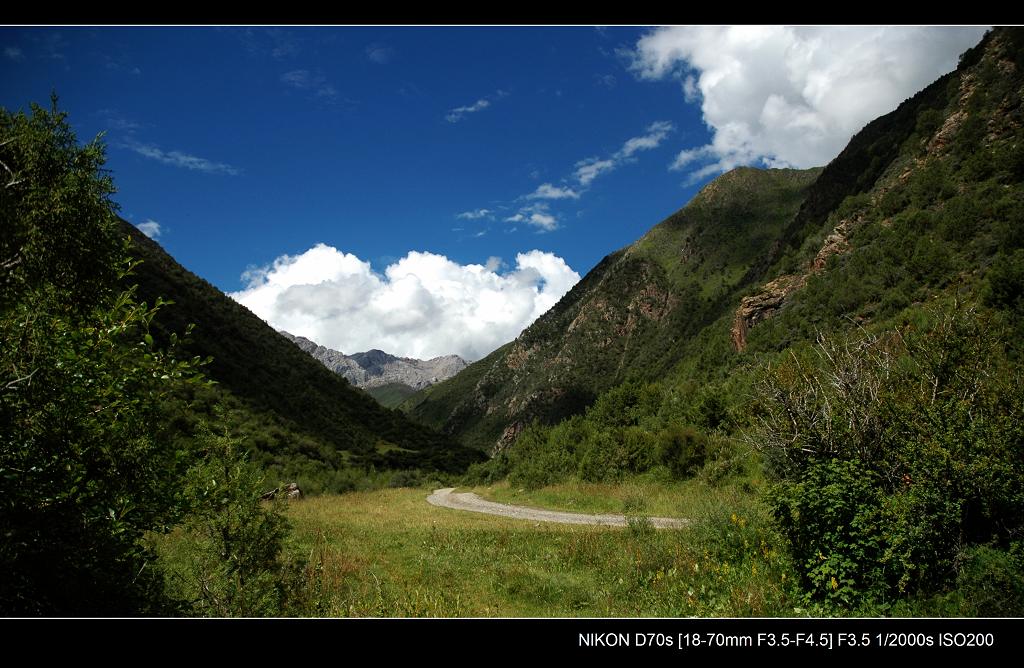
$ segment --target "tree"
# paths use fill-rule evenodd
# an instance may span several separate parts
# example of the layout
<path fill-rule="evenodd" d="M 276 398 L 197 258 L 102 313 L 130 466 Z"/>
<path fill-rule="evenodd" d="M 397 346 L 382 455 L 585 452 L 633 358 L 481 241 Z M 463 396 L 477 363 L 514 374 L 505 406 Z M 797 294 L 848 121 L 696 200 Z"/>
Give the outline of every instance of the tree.
<path fill-rule="evenodd" d="M 188 472 L 183 492 L 191 510 L 181 526 L 182 541 L 187 547 L 169 568 L 173 596 L 188 605 L 190 613 L 202 616 L 272 616 L 281 614 L 294 600 L 301 583 L 302 562 L 286 555 L 283 547 L 290 528 L 277 503 L 265 507 L 260 498 L 265 476 L 248 458 L 241 441 L 226 433 L 215 434 L 203 423 L 196 440 L 195 462 Z"/>
<path fill-rule="evenodd" d="M 0 168 L 5 176 L 0 197 L 0 409 L 0 573 L 0 614 L 121 615 L 166 611 L 162 577 L 142 539 L 147 531 L 164 530 L 180 518 L 183 510 L 178 490 L 187 462 L 185 454 L 174 450 L 158 433 L 158 405 L 179 383 L 197 379 L 198 360 L 176 361 L 177 336 L 166 350 L 157 348 L 147 329 L 160 304 L 137 303 L 133 289 L 123 290 L 119 283 L 132 269 L 127 240 L 119 233 L 111 179 L 103 169 L 105 151 L 99 139 L 80 147 L 54 96 L 49 111 L 33 104 L 30 115 L 0 109 Z"/>

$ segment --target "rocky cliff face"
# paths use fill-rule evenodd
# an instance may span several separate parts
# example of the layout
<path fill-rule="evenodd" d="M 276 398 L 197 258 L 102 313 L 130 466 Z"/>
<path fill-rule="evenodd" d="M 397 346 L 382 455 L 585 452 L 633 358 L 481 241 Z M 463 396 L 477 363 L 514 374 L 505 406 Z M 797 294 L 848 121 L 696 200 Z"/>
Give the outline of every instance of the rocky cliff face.
<path fill-rule="evenodd" d="M 748 331 L 759 323 L 772 317 L 783 307 L 790 296 L 805 285 L 807 280 L 811 275 L 824 271 L 829 258 L 849 250 L 848 234 L 858 221 L 842 220 L 826 237 L 821 247 L 804 273 L 785 274 L 763 285 L 753 294 L 742 298 L 740 306 L 736 311 L 731 332 L 731 338 L 735 349 L 741 353 L 746 347 Z"/>
<path fill-rule="evenodd" d="M 298 337 L 283 331 L 279 333 L 319 361 L 330 370 L 348 379 L 351 384 L 363 388 L 372 388 L 395 384 L 405 385 L 415 390 L 419 390 L 452 377 L 469 364 L 457 355 L 442 356 L 427 360 L 397 357 L 379 350 L 356 353 L 350 356 L 318 344 L 304 337 Z"/>

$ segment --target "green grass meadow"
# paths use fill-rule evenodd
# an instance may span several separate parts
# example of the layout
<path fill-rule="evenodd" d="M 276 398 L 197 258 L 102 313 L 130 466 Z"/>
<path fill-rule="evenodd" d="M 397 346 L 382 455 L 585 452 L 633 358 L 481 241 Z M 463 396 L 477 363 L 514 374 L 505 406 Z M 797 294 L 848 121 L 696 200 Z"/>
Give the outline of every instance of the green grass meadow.
<path fill-rule="evenodd" d="M 664 490 L 625 485 L 622 489 L 590 489 L 588 494 L 563 485 L 537 492 L 528 499 L 504 487 L 491 488 L 490 498 L 584 512 L 623 511 L 623 498 L 636 518 L 628 528 L 592 527 L 531 522 L 430 506 L 425 500 L 431 490 L 404 488 L 321 496 L 290 504 L 287 514 L 294 528 L 293 547 L 307 559 L 307 580 L 312 604 L 309 613 L 324 616 L 388 617 L 399 616 L 459 617 L 634 616 L 745 616 L 801 614 L 802 610 L 790 597 L 791 571 L 775 535 L 763 530 L 763 510 L 747 495 L 716 499 L 700 508 L 701 518 L 690 529 L 657 531 L 644 522 L 637 498 L 649 498 L 652 514 L 671 514 Z M 576 499 L 575 507 L 553 502 L 569 497 Z"/>

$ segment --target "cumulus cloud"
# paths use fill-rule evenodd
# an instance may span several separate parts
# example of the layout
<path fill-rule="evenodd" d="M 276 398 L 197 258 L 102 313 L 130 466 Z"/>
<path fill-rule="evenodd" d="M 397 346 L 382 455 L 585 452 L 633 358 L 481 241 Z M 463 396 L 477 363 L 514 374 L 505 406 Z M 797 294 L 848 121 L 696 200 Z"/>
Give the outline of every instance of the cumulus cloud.
<path fill-rule="evenodd" d="M 489 100 L 485 98 L 481 98 L 471 105 L 458 107 L 449 111 L 446 115 L 446 120 L 451 123 L 455 123 L 461 120 L 468 114 L 479 112 L 489 107 L 491 104 Z"/>
<path fill-rule="evenodd" d="M 687 102 L 700 102 L 704 120 L 714 136 L 708 145 L 684 149 L 671 165 L 671 169 L 697 168 L 692 177 L 698 178 L 746 164 L 807 168 L 828 163 L 867 122 L 894 109 L 899 103 L 956 66 L 959 54 L 979 41 L 985 28 L 853 27 L 835 28 L 734 26 L 709 28 L 683 27 L 659 28 L 646 33 L 635 46 L 632 69 L 646 79 L 678 78 Z"/>
<path fill-rule="evenodd" d="M 186 169 L 211 173 L 222 173 L 230 175 L 240 175 L 240 170 L 227 164 L 213 161 L 179 151 L 165 151 L 154 145 L 142 143 L 129 139 L 123 146 L 147 158 L 166 164 Z"/>
<path fill-rule="evenodd" d="M 549 183 L 544 183 L 537 188 L 534 192 L 526 196 L 527 199 L 579 199 L 580 194 L 570 188 L 564 187 L 556 187 Z"/>
<path fill-rule="evenodd" d="M 151 219 L 149 219 L 144 222 L 137 224 L 136 226 L 143 234 L 152 239 L 156 239 L 161 235 L 162 229 L 160 223 Z"/>
<path fill-rule="evenodd" d="M 24 54 L 22 50 L 18 47 L 12 46 L 8 46 L 4 48 L 4 54 L 7 59 L 14 61 L 19 61 L 24 60 Z"/>
<path fill-rule="evenodd" d="M 454 353 L 471 360 L 479 359 L 513 338 L 560 299 L 581 278 L 563 260 L 551 253 L 534 250 L 516 255 L 515 269 L 500 274 L 501 258 L 489 257 L 486 264 L 460 265 L 444 256 L 425 252 L 411 252 L 386 268 L 383 274 L 375 273 L 368 262 L 330 246 L 319 244 L 299 255 L 283 255 L 267 266 L 250 269 L 242 276 L 248 287 L 229 295 L 275 327 L 347 353 L 377 348 L 393 354 L 424 359 Z"/>

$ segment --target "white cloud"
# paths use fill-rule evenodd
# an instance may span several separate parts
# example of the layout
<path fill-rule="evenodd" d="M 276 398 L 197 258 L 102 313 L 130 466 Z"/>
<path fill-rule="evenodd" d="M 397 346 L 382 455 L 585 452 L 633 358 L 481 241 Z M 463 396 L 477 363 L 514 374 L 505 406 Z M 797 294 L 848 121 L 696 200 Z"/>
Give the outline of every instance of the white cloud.
<path fill-rule="evenodd" d="M 657 148 L 674 129 L 673 124 L 667 121 L 656 121 L 647 127 L 645 134 L 628 139 L 620 149 L 606 159 L 594 157 L 587 158 L 576 163 L 575 167 L 574 176 L 581 186 L 586 187 L 598 176 L 616 169 L 620 164 L 630 161 L 636 153 Z"/>
<path fill-rule="evenodd" d="M 482 357 L 513 338 L 560 299 L 581 278 L 562 259 L 550 253 L 534 250 L 516 255 L 515 269 L 499 274 L 500 258 L 488 258 L 486 265 L 460 265 L 443 256 L 425 252 L 411 252 L 385 269 L 383 275 L 374 272 L 367 261 L 320 243 L 302 254 L 277 258 L 271 265 L 248 270 L 243 276 L 248 287 L 230 295 L 273 326 L 309 338 L 321 344 L 348 353 L 378 348 L 397 355 L 422 358 L 455 353 L 472 360 Z"/>
<path fill-rule="evenodd" d="M 542 212 L 533 212 L 526 221 L 526 222 L 531 225 L 538 228 L 543 231 L 552 231 L 558 228 L 558 222 L 556 217 L 548 213 Z"/>
<path fill-rule="evenodd" d="M 53 31 L 40 34 L 36 33 L 30 38 L 35 44 L 42 57 L 51 60 L 55 60 L 62 61 L 66 60 L 64 52 L 70 45 L 61 32 Z"/>
<path fill-rule="evenodd" d="M 249 53 L 255 55 L 267 55 L 278 60 L 295 56 L 301 51 L 304 40 L 297 33 L 277 28 L 247 28 L 242 30 L 230 29 L 231 34 L 238 36 Z"/>
<path fill-rule="evenodd" d="M 129 139 L 123 146 L 147 158 L 177 167 L 210 173 L 222 173 L 232 175 L 240 175 L 240 170 L 227 164 L 215 162 L 210 160 L 178 151 L 164 151 L 155 145 L 140 143 Z"/>
<path fill-rule="evenodd" d="M 547 202 L 538 202 L 523 207 L 515 214 L 504 219 L 505 222 L 519 223 L 524 222 L 536 228 L 541 232 L 549 232 L 558 229 L 558 218 L 550 212 L 550 208 Z"/>
<path fill-rule="evenodd" d="M 139 230 L 148 237 L 152 239 L 156 239 L 161 235 L 162 229 L 160 223 L 151 219 L 149 219 L 144 222 L 136 225 Z"/>
<path fill-rule="evenodd" d="M 296 89 L 310 92 L 318 98 L 323 98 L 330 102 L 338 99 L 338 91 L 322 74 L 314 73 L 304 69 L 290 71 L 281 75 L 280 80 L 287 85 Z"/>
<path fill-rule="evenodd" d="M 488 108 L 491 104 L 489 100 L 485 98 L 481 98 L 471 105 L 459 107 L 451 110 L 446 114 L 446 120 L 451 123 L 455 123 L 463 119 L 466 114 L 475 113 Z"/>
<path fill-rule="evenodd" d="M 485 208 L 481 208 L 475 210 L 462 212 L 456 215 L 457 219 L 475 220 L 492 217 L 494 213 L 490 210 Z"/>
<path fill-rule="evenodd" d="M 704 119 L 714 135 L 710 144 L 686 149 L 671 163 L 674 170 L 702 162 L 695 175 L 703 176 L 746 164 L 805 167 L 827 164 L 866 123 L 887 112 L 944 73 L 955 68 L 959 54 L 979 41 L 985 28 L 855 27 L 836 28 L 735 26 L 708 28 L 683 27 L 657 28 L 641 37 L 633 54 L 633 70 L 646 79 L 679 78 L 686 101 L 700 100 Z"/>
<path fill-rule="evenodd" d="M 102 118 L 109 129 L 125 133 L 131 135 L 144 126 L 138 122 L 121 115 L 117 110 L 109 108 L 104 108 L 96 112 L 96 115 Z"/>
<path fill-rule="evenodd" d="M 579 199 L 580 194 L 574 191 L 570 188 L 556 187 L 549 183 L 544 183 L 537 188 L 534 192 L 526 196 L 527 199 Z"/>
<path fill-rule="evenodd" d="M 24 59 L 24 54 L 22 50 L 18 47 L 10 46 L 4 47 L 4 54 L 7 59 L 14 61 L 20 61 Z"/>
<path fill-rule="evenodd" d="M 578 183 L 578 188 L 567 185 L 557 186 L 549 182 L 543 183 L 531 193 L 519 197 L 516 201 L 533 200 L 534 203 L 520 207 L 516 213 L 504 218 L 505 222 L 529 224 L 540 232 L 550 232 L 559 228 L 559 217 L 551 212 L 548 200 L 579 200 L 586 192 L 590 185 L 599 175 L 612 171 L 622 164 L 635 161 L 637 153 L 657 148 L 674 129 L 672 123 L 665 121 L 656 121 L 647 127 L 644 134 L 626 140 L 621 148 L 606 158 L 590 157 L 576 163 L 571 177 Z M 530 176 L 539 176 L 539 172 L 535 172 Z M 467 214 L 459 214 L 461 218 Z"/>
<path fill-rule="evenodd" d="M 674 128 L 670 122 L 663 121 L 659 121 L 651 124 L 647 129 L 646 134 L 627 140 L 615 157 L 622 159 L 627 158 L 638 152 L 657 148 L 660 144 Z"/>
<path fill-rule="evenodd" d="M 615 162 L 611 160 L 601 160 L 595 157 L 585 159 L 576 163 L 575 177 L 582 186 L 588 186 L 599 174 L 612 170 L 615 166 Z"/>

